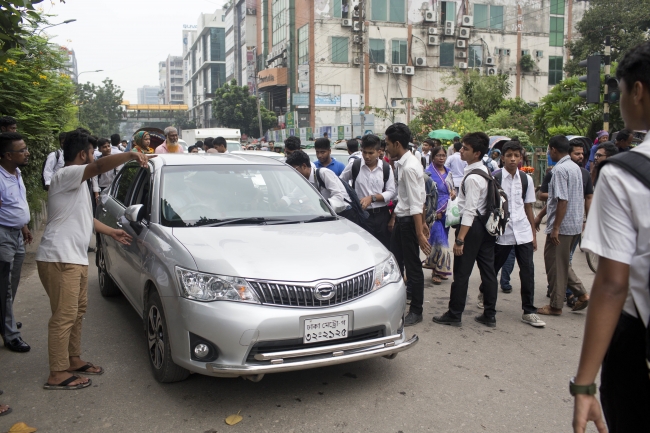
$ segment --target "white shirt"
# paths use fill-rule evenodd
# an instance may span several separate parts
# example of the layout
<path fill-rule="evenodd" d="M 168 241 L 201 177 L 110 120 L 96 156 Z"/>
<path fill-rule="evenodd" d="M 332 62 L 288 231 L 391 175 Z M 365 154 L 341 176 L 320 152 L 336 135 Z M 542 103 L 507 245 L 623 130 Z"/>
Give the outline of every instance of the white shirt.
<path fill-rule="evenodd" d="M 378 194 L 381 194 L 384 198 L 383 202 L 378 201 L 370 204 L 368 208 L 374 208 L 383 207 L 387 205 L 389 201 L 395 197 L 396 193 L 395 181 L 392 168 L 389 167 L 389 176 L 386 185 L 386 189 L 384 192 L 384 185 L 383 164 L 387 164 L 383 160 L 379 159 L 376 166 L 372 171 L 367 165 L 362 157 L 360 169 L 354 187 L 357 194 L 360 199 Z M 346 182 L 352 182 L 352 170 L 353 164 L 348 164 L 341 174 L 340 179 Z"/>
<path fill-rule="evenodd" d="M 456 152 L 446 159 L 445 165 L 451 172 L 453 181 L 455 186 L 459 187 L 464 177 L 464 170 L 467 166 L 467 163 L 461 159 L 460 152 Z"/>
<path fill-rule="evenodd" d="M 398 202 L 394 211 L 397 217 L 411 216 L 423 213 L 423 208 L 426 196 L 423 167 L 419 159 L 408 150 L 400 159 L 394 163 L 397 175 L 397 192 Z"/>
<path fill-rule="evenodd" d="M 122 153 L 124 152 L 117 146 L 111 146 L 111 155 L 113 154 L 117 154 Z"/>
<path fill-rule="evenodd" d="M 609 164 L 600 171 L 598 183 L 588 217 L 581 245 L 585 249 L 598 255 L 630 266 L 629 285 L 628 295 L 623 310 L 634 317 L 638 317 L 636 309 L 641 313 L 641 318 L 647 328 L 650 309 L 649 271 L 650 267 L 650 217 L 650 190 L 628 172 Z M 650 135 L 647 135 L 643 143 L 630 151 L 650 157 Z"/>
<path fill-rule="evenodd" d="M 87 165 L 75 165 L 62 168 L 53 176 L 48 195 L 48 217 L 47 224 L 36 255 L 37 261 L 88 265 L 88 247 L 93 230 L 93 219 L 91 202 L 86 182 L 82 182 L 84 171 Z"/>
<path fill-rule="evenodd" d="M 347 163 L 348 165 L 356 159 L 362 159 L 362 152 L 360 151 L 359 151 L 352 153 L 348 158 Z"/>
<path fill-rule="evenodd" d="M 480 212 L 481 216 L 485 213 L 487 205 L 487 180 L 478 175 L 467 176 L 467 174 L 476 169 L 480 169 L 488 173 L 487 169 L 481 161 L 479 161 L 467 166 L 464 170 L 465 177 L 461 180 L 458 198 L 458 205 L 461 216 L 461 225 L 468 226 L 472 226 L 474 219 Z M 462 184 L 464 184 L 464 194 Z"/>
<path fill-rule="evenodd" d="M 425 158 L 426 162 L 426 165 L 429 166 L 431 162 L 431 151 L 427 152 L 422 152 L 422 157 Z"/>
<path fill-rule="evenodd" d="M 124 165 L 120 165 L 120 166 L 92 178 L 92 182 L 93 192 L 101 192 L 101 190 L 110 186 L 117 173 L 118 173 Z M 98 158 L 96 159 L 101 159 L 101 156 Z M 117 153 L 122 153 L 121 151 Z"/>
<path fill-rule="evenodd" d="M 325 168 L 318 170 L 323 184 L 323 188 L 321 188 L 316 179 L 316 171 L 317 169 L 312 162 L 310 176 L 308 180 L 320 192 L 324 199 L 328 201 L 336 213 L 339 213 L 343 211 L 349 206 L 348 202 L 351 200 L 342 182 L 333 171 Z"/>
<path fill-rule="evenodd" d="M 497 240 L 497 244 L 502 245 L 520 245 L 533 242 L 533 237 L 532 228 L 525 212 L 525 204 L 536 202 L 534 187 L 532 178 L 526 174 L 528 181 L 527 189 L 524 200 L 523 195 L 521 178 L 517 171 L 514 178 L 507 170 L 503 169 L 501 186 L 508 198 L 508 208 L 510 215 L 510 219 L 504 232 Z"/>
<path fill-rule="evenodd" d="M 43 178 L 45 182 L 45 185 L 50 185 L 52 177 L 59 169 L 63 167 L 65 163 L 62 149 L 50 153 L 47 157 L 45 165 L 43 171 Z M 59 154 L 59 158 L 57 160 L 56 156 L 57 152 Z"/>

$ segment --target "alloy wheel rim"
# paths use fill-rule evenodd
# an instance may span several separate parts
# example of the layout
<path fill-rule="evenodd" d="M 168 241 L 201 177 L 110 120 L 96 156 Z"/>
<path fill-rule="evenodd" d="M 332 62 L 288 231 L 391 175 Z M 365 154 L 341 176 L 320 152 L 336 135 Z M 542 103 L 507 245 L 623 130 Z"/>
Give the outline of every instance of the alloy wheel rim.
<path fill-rule="evenodd" d="M 100 287 L 104 287 L 105 283 L 106 274 L 105 266 L 105 262 L 103 252 L 101 247 L 99 247 L 97 252 L 99 255 L 99 272 L 98 276 L 99 282 Z"/>
<path fill-rule="evenodd" d="M 162 367 L 164 355 L 164 332 L 160 312 L 156 306 L 151 306 L 148 317 L 148 323 L 147 330 L 150 359 L 153 365 L 157 369 L 161 369 Z"/>

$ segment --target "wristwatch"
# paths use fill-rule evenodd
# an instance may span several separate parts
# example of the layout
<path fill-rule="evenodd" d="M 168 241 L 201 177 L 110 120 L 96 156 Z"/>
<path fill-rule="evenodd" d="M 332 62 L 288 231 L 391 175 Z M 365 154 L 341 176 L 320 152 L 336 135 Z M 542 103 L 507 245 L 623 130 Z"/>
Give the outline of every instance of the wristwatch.
<path fill-rule="evenodd" d="M 575 377 L 570 378 L 570 385 L 569 389 L 572 396 L 580 395 L 590 395 L 592 396 L 596 394 L 597 388 L 595 383 L 588 385 L 579 385 L 575 384 Z"/>
<path fill-rule="evenodd" d="M 464 244 L 464 241 L 459 239 L 456 239 L 455 241 L 456 245 L 461 246 L 465 245 Z"/>
<path fill-rule="evenodd" d="M 374 203 L 375 203 L 377 199 L 375 195 L 372 195 L 371 198 L 371 202 Z"/>

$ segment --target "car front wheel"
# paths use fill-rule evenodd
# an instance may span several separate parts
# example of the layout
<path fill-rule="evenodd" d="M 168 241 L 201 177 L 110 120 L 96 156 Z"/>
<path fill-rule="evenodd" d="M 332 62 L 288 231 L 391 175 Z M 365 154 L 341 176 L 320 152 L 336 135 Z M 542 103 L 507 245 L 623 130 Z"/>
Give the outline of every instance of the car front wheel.
<path fill-rule="evenodd" d="M 175 364 L 172 359 L 168 333 L 166 322 L 161 301 L 158 293 L 154 291 L 149 297 L 147 303 L 145 320 L 148 345 L 149 358 L 156 380 L 162 383 L 176 382 L 186 379 L 189 375 L 189 371 Z"/>
<path fill-rule="evenodd" d="M 98 279 L 100 292 L 103 297 L 113 297 L 120 294 L 120 290 L 108 273 L 106 266 L 105 247 L 98 241 L 96 254 L 97 254 Z"/>

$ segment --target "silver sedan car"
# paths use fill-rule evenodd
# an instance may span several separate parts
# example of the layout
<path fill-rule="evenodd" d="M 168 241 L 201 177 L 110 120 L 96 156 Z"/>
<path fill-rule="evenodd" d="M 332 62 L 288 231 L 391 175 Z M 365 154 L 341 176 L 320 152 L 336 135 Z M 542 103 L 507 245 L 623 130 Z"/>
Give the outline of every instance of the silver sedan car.
<path fill-rule="evenodd" d="M 243 377 L 256 382 L 268 373 L 314 368 L 383 356 L 390 359 L 418 342 L 417 335 L 407 339 L 404 332 L 405 287 L 394 258 L 375 238 L 352 223 L 337 216 L 316 190 L 294 169 L 274 159 L 255 155 L 165 154 L 150 160 L 147 170 L 128 162 L 101 198 L 96 217 L 109 226 L 126 230 L 134 239 L 128 247 L 104 235 L 98 239 L 97 262 L 101 295 L 112 296 L 122 292 L 143 319 L 151 367 L 158 382 L 181 381 L 193 372 L 220 377 Z"/>

